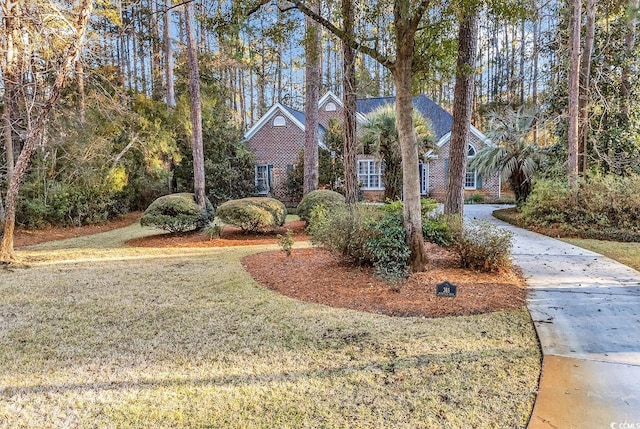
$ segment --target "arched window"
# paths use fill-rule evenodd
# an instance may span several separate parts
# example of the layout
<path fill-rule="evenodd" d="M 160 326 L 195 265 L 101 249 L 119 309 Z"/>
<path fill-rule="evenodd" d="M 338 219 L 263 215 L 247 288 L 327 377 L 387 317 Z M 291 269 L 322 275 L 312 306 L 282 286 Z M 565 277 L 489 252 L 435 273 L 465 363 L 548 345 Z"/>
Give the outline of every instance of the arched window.
<path fill-rule="evenodd" d="M 477 170 L 469 168 L 469 163 L 476 154 L 476 148 L 470 144 L 468 145 L 467 166 L 465 180 L 465 189 L 477 189 Z"/>
<path fill-rule="evenodd" d="M 286 126 L 286 120 L 283 116 L 279 115 L 273 119 L 273 126 L 275 127 L 279 127 Z"/>
<path fill-rule="evenodd" d="M 328 103 L 327 103 L 325 107 L 325 111 L 330 112 L 336 111 L 337 109 L 336 103 L 330 102 Z"/>

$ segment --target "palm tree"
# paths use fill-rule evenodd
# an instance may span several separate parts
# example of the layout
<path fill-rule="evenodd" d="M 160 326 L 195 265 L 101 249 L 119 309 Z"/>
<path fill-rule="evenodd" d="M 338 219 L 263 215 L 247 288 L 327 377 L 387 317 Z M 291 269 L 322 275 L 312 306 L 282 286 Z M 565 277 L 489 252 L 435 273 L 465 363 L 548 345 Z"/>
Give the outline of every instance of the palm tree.
<path fill-rule="evenodd" d="M 515 194 L 517 206 L 524 203 L 531 192 L 533 178 L 540 166 L 545 153 L 534 139 L 534 130 L 537 120 L 537 116 L 533 110 L 520 108 L 516 111 L 509 107 L 502 112 L 489 112 L 489 131 L 487 136 L 498 145 L 492 147 L 488 146 L 479 150 L 471 162 L 469 167 L 477 169 L 479 174 L 490 174 L 499 170 L 503 181 L 507 179 Z"/>
<path fill-rule="evenodd" d="M 395 200 L 401 198 L 402 188 L 402 169 L 401 154 L 396 119 L 396 108 L 392 105 L 384 105 L 374 111 L 369 115 L 368 119 L 362 126 L 362 133 L 361 142 L 364 146 L 364 152 L 381 156 L 384 162 L 383 182 L 385 190 L 385 199 Z M 430 122 L 414 109 L 413 114 L 413 122 L 420 153 L 435 148 L 435 136 Z"/>

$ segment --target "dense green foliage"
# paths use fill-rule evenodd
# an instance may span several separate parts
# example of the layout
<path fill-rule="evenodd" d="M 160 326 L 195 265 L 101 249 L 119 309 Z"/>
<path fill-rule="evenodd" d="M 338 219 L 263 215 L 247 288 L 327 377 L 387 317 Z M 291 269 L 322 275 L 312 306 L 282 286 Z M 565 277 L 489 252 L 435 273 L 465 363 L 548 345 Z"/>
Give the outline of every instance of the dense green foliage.
<path fill-rule="evenodd" d="M 543 227 L 559 227 L 566 233 L 579 235 L 584 237 L 628 241 L 640 241 L 640 176 L 636 175 L 624 177 L 609 175 L 588 177 L 581 181 L 578 191 L 571 192 L 566 183 L 559 180 L 541 180 L 536 183 L 529 199 L 521 210 L 521 220 L 526 224 Z"/>
<path fill-rule="evenodd" d="M 192 231 L 205 227 L 214 216 L 214 208 L 208 200 L 206 203 L 206 207 L 204 211 L 196 204 L 194 194 L 185 193 L 167 195 L 156 199 L 145 211 L 140 221 L 142 226 L 149 226 L 165 230 L 169 232 L 179 232 Z"/>
<path fill-rule="evenodd" d="M 170 110 L 164 103 L 143 95 L 105 94 L 101 84 L 110 89 L 105 70 L 98 69 L 93 71 L 91 83 L 86 90 L 86 110 L 83 120 L 77 115 L 77 107 L 71 99 L 64 99 L 53 117 L 47 130 L 48 147 L 34 154 L 31 169 L 25 179 L 17 209 L 17 222 L 29 228 L 36 228 L 51 224 L 66 226 L 103 222 L 118 214 L 134 210 L 144 210 L 159 196 L 178 191 L 191 192 L 193 179 L 188 98 L 181 96 L 176 107 Z M 222 102 L 223 96 L 214 84 L 207 82 L 203 87 L 203 118 L 205 165 L 208 197 L 215 204 L 234 198 L 249 196 L 254 190 L 254 157 L 241 142 L 241 131 L 232 118 L 230 108 Z"/>
<path fill-rule="evenodd" d="M 345 256 L 354 263 L 372 265 L 377 276 L 394 282 L 409 274 L 407 265 L 410 252 L 406 242 L 402 213 L 402 202 L 396 201 L 380 207 L 360 204 L 352 208 L 342 205 L 337 206 L 330 210 L 321 204 L 312 210 L 309 231 L 313 243 Z M 448 242 L 450 237 L 448 226 L 440 220 L 430 217 L 437 206 L 433 200 L 424 200 L 422 204 L 424 223 L 431 230 L 430 238 L 442 243 Z"/>
<path fill-rule="evenodd" d="M 203 102 L 203 144 L 205 163 L 205 179 L 207 196 L 215 206 L 229 200 L 247 197 L 255 192 L 254 171 L 255 157 L 241 141 L 242 134 L 237 124 L 233 122 L 230 109 L 220 101 L 220 97 L 212 89 L 213 93 Z M 188 97 L 179 98 L 176 114 L 180 119 L 178 130 L 177 144 L 183 154 L 181 162 L 173 169 L 178 191 L 193 191 L 193 162 L 191 147 Z"/>
<path fill-rule="evenodd" d="M 341 194 L 337 192 L 329 190 L 316 190 L 310 192 L 302 198 L 297 207 L 297 213 L 300 219 L 308 223 L 310 222 L 312 212 L 317 206 L 322 205 L 329 211 L 333 210 L 336 206 L 341 206 L 345 204 L 345 197 Z"/>
<path fill-rule="evenodd" d="M 216 213 L 217 217 L 225 223 L 239 227 L 246 232 L 259 232 L 274 229 L 283 225 L 285 221 L 287 213 L 285 205 L 276 199 L 264 197 L 252 197 L 228 201 L 219 206 Z"/>
<path fill-rule="evenodd" d="M 31 183 L 23 187 L 18 206 L 16 222 L 29 229 L 36 229 L 51 225 L 72 226 L 77 226 L 102 223 L 125 211 L 126 207 L 117 199 L 117 195 L 109 186 L 75 186 L 65 183 L 53 182 L 44 184 L 36 183 Z M 41 189 L 44 185 L 47 189 Z"/>

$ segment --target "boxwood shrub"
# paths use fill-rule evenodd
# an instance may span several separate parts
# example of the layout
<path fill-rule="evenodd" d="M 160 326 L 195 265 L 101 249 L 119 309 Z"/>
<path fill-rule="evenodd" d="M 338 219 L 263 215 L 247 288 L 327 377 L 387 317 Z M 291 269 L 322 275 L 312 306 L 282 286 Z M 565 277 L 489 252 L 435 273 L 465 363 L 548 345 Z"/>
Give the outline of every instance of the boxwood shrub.
<path fill-rule="evenodd" d="M 304 196 L 298 205 L 297 209 L 297 213 L 301 220 L 309 223 L 312 210 L 319 205 L 323 205 L 326 209 L 330 211 L 335 208 L 345 204 L 345 197 L 341 194 L 337 192 L 329 190 L 314 190 Z"/>
<path fill-rule="evenodd" d="M 262 232 L 282 226 L 286 218 L 287 210 L 284 204 L 278 200 L 266 197 L 251 197 L 241 199 L 228 201 L 220 205 L 217 210 L 217 217 L 225 223 L 239 227 L 246 232 Z"/>
<path fill-rule="evenodd" d="M 179 193 L 164 196 L 154 200 L 145 211 L 140 221 L 142 226 L 149 226 L 165 230 L 169 232 L 181 232 L 197 230 L 207 225 L 209 221 L 213 219 L 215 211 L 211 204 L 207 199 L 205 210 L 203 210 L 196 204 L 194 194 L 190 193 Z"/>

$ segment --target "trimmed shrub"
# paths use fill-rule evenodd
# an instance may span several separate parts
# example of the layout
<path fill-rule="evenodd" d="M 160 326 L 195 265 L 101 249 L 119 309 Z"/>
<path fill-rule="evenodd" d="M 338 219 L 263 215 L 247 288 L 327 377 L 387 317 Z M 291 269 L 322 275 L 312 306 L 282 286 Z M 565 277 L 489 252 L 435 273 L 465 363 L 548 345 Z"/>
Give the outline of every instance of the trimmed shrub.
<path fill-rule="evenodd" d="M 451 244 L 453 240 L 452 233 L 446 218 L 442 215 L 436 215 L 435 212 L 438 207 L 438 203 L 434 200 L 429 198 L 422 198 L 421 203 L 422 229 L 424 240 L 442 246 L 447 246 Z M 403 205 L 402 201 L 389 201 L 381 207 L 383 211 L 396 214 L 400 216 L 400 224 L 403 225 L 402 215 Z"/>
<path fill-rule="evenodd" d="M 511 265 L 510 256 L 512 245 L 512 233 L 485 221 L 457 222 L 452 220 L 450 223 L 454 233 L 454 239 L 452 247 L 460 257 L 460 264 L 462 268 L 469 268 L 484 271 L 497 271 L 504 268 L 508 268 Z"/>
<path fill-rule="evenodd" d="M 204 227 L 213 218 L 214 212 L 214 208 L 208 200 L 206 202 L 206 207 L 204 211 L 196 204 L 194 194 L 188 193 L 179 193 L 164 196 L 157 199 L 146 209 L 140 221 L 142 226 L 149 226 L 165 230 L 169 232 L 181 232 L 197 230 Z"/>
<path fill-rule="evenodd" d="M 274 229 L 283 225 L 286 218 L 287 210 L 284 204 L 276 199 L 265 197 L 252 197 L 228 201 L 220 205 L 217 210 L 217 216 L 225 223 L 239 227 L 246 232 L 260 232 Z"/>
<path fill-rule="evenodd" d="M 442 215 L 436 217 L 422 218 L 422 228 L 424 240 L 444 247 L 450 246 L 454 240 L 453 234 L 446 216 Z"/>
<path fill-rule="evenodd" d="M 297 206 L 297 213 L 301 220 L 309 223 L 313 209 L 319 205 L 322 205 L 330 211 L 334 208 L 345 204 L 345 197 L 341 194 L 337 192 L 329 190 L 314 190 L 305 195 Z"/>

